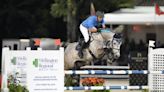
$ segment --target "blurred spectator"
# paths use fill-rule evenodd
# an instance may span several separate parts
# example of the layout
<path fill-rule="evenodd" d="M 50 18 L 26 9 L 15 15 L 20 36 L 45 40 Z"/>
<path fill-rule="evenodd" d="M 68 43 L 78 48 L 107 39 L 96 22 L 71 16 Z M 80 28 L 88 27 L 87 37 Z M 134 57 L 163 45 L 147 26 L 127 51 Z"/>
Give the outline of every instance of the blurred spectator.
<path fill-rule="evenodd" d="M 137 51 L 146 51 L 146 45 L 145 47 L 146 44 L 141 40 L 140 39 L 138 46 L 137 47 Z"/>
<path fill-rule="evenodd" d="M 136 44 L 133 38 L 129 44 L 130 46 L 130 51 L 132 51 L 136 50 Z"/>

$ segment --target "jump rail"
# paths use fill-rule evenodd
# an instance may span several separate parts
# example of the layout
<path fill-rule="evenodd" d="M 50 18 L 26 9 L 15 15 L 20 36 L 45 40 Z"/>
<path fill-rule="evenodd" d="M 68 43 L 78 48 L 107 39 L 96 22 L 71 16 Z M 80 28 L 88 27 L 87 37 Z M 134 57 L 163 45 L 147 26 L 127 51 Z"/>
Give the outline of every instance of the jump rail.
<path fill-rule="evenodd" d="M 135 90 L 147 89 L 150 87 L 146 86 L 82 86 L 80 87 L 64 87 L 64 90 L 121 90 L 119 89 L 124 90 L 133 89 L 133 90 L 137 89 Z"/>
<path fill-rule="evenodd" d="M 130 68 L 130 66 L 99 66 L 93 65 L 95 66 L 91 66 L 85 65 L 87 66 L 82 66 L 81 69 L 90 69 L 88 70 L 93 69 L 99 69 L 104 70 L 102 69 L 109 70 L 129 70 Z"/>
<path fill-rule="evenodd" d="M 122 74 L 151 74 L 149 73 L 154 74 L 164 74 L 164 70 L 160 71 L 155 71 L 141 70 L 65 70 L 65 74 L 102 74 L 106 75 L 111 74 L 119 74 L 117 75 Z"/>

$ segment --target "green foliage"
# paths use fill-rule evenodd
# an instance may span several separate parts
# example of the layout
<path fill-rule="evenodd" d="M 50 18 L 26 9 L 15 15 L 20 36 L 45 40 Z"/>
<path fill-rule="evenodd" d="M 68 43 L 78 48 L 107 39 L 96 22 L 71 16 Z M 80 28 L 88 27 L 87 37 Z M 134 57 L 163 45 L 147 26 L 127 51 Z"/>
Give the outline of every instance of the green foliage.
<path fill-rule="evenodd" d="M 134 7 L 135 2 L 133 1 L 135 0 L 120 0 L 119 8 L 120 6 L 120 8 L 125 7 Z"/>
<path fill-rule="evenodd" d="M 74 86 L 74 81 L 75 81 L 72 76 L 68 75 L 65 76 L 65 82 L 64 80 L 65 86 Z"/>
<path fill-rule="evenodd" d="M 29 92 L 26 87 L 20 85 L 19 80 L 17 80 L 17 76 L 20 74 L 17 72 L 15 73 L 14 74 L 9 76 L 8 79 L 8 84 L 9 92 Z"/>
<path fill-rule="evenodd" d="M 54 18 L 50 15 L 50 5 L 52 4 L 53 0 L 0 0 L 0 23 L 1 31 L 3 31 L 3 33 L 2 37 L 13 37 L 11 38 L 20 37 L 37 37 L 41 36 L 44 37 L 50 35 L 49 30 L 49 26 L 52 21 L 50 21 Z"/>
<path fill-rule="evenodd" d="M 24 87 L 18 84 L 19 85 L 11 84 L 7 87 L 9 87 L 9 92 L 30 92 L 25 88 L 27 87 Z"/>
<path fill-rule="evenodd" d="M 64 16 L 65 17 L 67 13 L 66 10 L 67 12 L 67 6 L 66 2 L 68 1 L 64 0 L 54 0 L 55 2 L 56 3 L 52 4 L 51 8 L 51 12 L 50 13 L 55 17 L 59 17 Z"/>
<path fill-rule="evenodd" d="M 54 0 L 54 4 L 52 4 L 51 8 L 51 12 L 50 12 L 52 16 L 57 17 L 65 17 L 63 18 L 67 17 L 68 12 L 70 12 L 70 14 L 75 16 L 76 14 L 76 8 L 77 10 L 76 4 L 78 4 L 74 1 L 76 0 Z"/>
<path fill-rule="evenodd" d="M 149 92 L 149 90 L 147 89 L 143 89 L 142 92 Z"/>

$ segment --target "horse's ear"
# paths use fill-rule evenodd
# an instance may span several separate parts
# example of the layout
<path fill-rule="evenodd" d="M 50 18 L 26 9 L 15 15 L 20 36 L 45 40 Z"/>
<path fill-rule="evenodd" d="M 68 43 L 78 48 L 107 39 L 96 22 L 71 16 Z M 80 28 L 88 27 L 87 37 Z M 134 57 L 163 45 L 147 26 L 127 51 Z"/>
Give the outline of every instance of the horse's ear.
<path fill-rule="evenodd" d="M 122 37 L 121 33 L 116 33 L 116 35 L 115 33 L 113 37 L 116 38 L 122 38 Z"/>

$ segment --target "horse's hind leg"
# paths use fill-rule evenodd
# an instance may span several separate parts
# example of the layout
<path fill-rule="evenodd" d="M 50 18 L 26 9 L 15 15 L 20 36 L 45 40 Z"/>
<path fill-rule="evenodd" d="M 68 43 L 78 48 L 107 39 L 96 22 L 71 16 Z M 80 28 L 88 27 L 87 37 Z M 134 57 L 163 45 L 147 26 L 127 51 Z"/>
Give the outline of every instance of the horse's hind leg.
<path fill-rule="evenodd" d="M 74 70 L 81 70 L 79 69 L 83 66 L 85 66 L 85 62 L 83 61 L 76 61 L 74 65 Z"/>
<path fill-rule="evenodd" d="M 74 74 L 71 76 L 73 80 L 72 79 L 73 83 L 73 86 L 79 86 L 80 84 L 80 75 Z M 81 61 L 76 61 L 74 65 L 73 71 L 74 70 L 80 70 L 81 67 L 85 65 L 85 62 Z"/>

